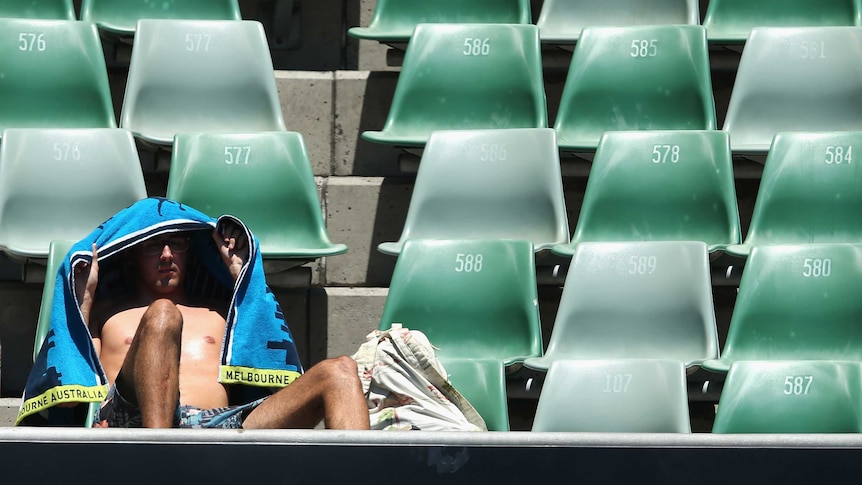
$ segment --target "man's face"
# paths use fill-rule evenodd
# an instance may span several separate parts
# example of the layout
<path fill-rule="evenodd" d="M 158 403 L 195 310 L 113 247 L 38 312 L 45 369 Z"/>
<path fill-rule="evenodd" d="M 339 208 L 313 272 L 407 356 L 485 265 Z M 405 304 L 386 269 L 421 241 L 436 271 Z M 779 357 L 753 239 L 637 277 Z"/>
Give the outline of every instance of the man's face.
<path fill-rule="evenodd" d="M 135 251 L 141 280 L 145 287 L 158 294 L 168 294 L 173 292 L 182 285 L 185 275 L 188 251 L 190 244 L 189 233 L 173 233 L 152 238 L 141 243 L 137 246 Z"/>

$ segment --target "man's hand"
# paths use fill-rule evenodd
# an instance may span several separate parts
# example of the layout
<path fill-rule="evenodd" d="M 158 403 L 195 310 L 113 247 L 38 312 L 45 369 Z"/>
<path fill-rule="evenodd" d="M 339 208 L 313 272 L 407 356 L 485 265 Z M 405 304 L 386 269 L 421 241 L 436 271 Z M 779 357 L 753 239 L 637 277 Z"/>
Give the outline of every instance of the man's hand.
<path fill-rule="evenodd" d="M 249 245 L 246 234 L 243 228 L 229 219 L 223 219 L 215 229 L 212 235 L 220 254 L 234 281 L 238 279 L 239 273 L 249 258 Z"/>
<path fill-rule="evenodd" d="M 84 318 L 85 323 L 89 324 L 90 311 L 91 311 L 98 282 L 99 265 L 96 244 L 92 244 L 92 263 L 80 262 L 74 268 L 76 290 L 76 294 L 80 308 Z"/>

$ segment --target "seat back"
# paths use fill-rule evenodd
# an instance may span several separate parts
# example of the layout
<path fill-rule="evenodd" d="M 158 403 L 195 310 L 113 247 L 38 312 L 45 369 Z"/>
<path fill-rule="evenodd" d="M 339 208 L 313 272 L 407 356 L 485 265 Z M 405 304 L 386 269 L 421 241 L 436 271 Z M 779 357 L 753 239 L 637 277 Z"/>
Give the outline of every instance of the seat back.
<path fill-rule="evenodd" d="M 97 30 L 93 24 L 68 20 L 4 19 L 0 19 L 0 32 L 5 32 L 0 41 L 0 64 L 3 68 L 3 75 L 0 79 L 0 130 L 8 128 L 37 128 L 116 127 L 116 123 L 102 48 Z"/>
<path fill-rule="evenodd" d="M 491 24 L 420 24 L 416 28 L 407 48 L 387 119 L 382 132 L 366 131 L 362 135 L 365 140 L 402 146 L 424 146 L 433 131 L 446 130 L 522 128 L 543 128 L 548 126 L 538 28 L 533 25 Z"/>
<path fill-rule="evenodd" d="M 862 313 L 862 303 L 858 282 L 862 276 L 862 244 L 806 244 L 779 246 L 758 246 L 753 249 L 745 264 L 724 348 L 718 361 L 704 363 L 704 367 L 725 372 L 733 362 L 741 360 L 862 360 L 862 328 L 859 324 Z"/>
<path fill-rule="evenodd" d="M 788 131 L 847 131 L 862 130 L 862 111 L 855 108 L 862 102 L 862 51 L 856 48 L 862 41 L 862 29 L 855 27 L 765 27 L 753 29 L 745 45 L 740 61 L 722 129 L 730 134 L 731 149 L 734 154 L 766 154 L 776 133 Z"/>
<path fill-rule="evenodd" d="M 606 132 L 600 140 L 591 168 L 576 228 L 570 245 L 555 248 L 554 252 L 571 255 L 575 244 L 587 241 L 704 240 L 710 251 L 722 250 L 730 244 L 738 244 L 741 232 L 735 191 L 733 168 L 727 134 L 718 130 L 704 131 L 650 131 Z"/>
<path fill-rule="evenodd" d="M 541 390 L 532 431 L 579 432 L 614 432 L 691 433 L 689 415 L 686 372 L 681 361 L 618 359 L 612 360 L 555 361 L 550 367 Z"/>
<path fill-rule="evenodd" d="M 423 153 L 416 179 L 405 224 L 399 241 L 380 244 L 379 251 L 389 254 L 398 254 L 403 243 L 409 239 L 523 239 L 531 241 L 536 251 L 569 241 L 569 234 L 558 152 L 553 129 L 537 129 L 439 131 L 433 134 Z"/>
<path fill-rule="evenodd" d="M 743 245 L 729 247 L 727 252 L 744 257 L 757 245 L 844 242 L 856 242 L 862 240 L 862 221 L 858 218 L 862 208 L 862 167 L 853 158 L 855 154 L 862 154 L 862 132 L 777 133 L 767 155 L 751 221 Z"/>
<path fill-rule="evenodd" d="M 712 433 L 859 433 L 862 429 L 862 370 L 859 362 L 813 361 L 747 361 L 733 363 L 727 376 L 720 398 L 713 426 Z"/>
<path fill-rule="evenodd" d="M 712 130 L 717 126 L 705 29 L 697 25 L 660 25 L 654 26 L 603 27 L 584 29 L 575 48 L 564 86 L 554 127 L 557 132 L 561 149 L 593 151 L 604 131 L 621 130 Z"/>
<path fill-rule="evenodd" d="M 64 261 L 67 254 L 75 242 L 70 240 L 54 240 L 49 243 L 49 250 L 46 263 L 46 270 L 37 323 L 36 333 L 34 343 L 33 358 L 34 362 L 50 330 L 50 321 L 57 275 Z M 49 414 L 48 424 L 56 426 L 82 425 L 87 428 L 92 427 L 95 413 L 99 406 L 99 402 L 92 402 L 87 405 L 85 414 L 81 410 L 54 408 Z"/>
<path fill-rule="evenodd" d="M 489 23 L 512 24 L 531 24 L 530 0 L 440 0 L 425 2 L 419 2 L 412 0 L 377 0 L 372 18 L 368 27 L 355 27 L 348 29 L 348 34 L 356 38 L 389 42 L 405 43 L 409 41 L 415 27 L 422 23 Z"/>
<path fill-rule="evenodd" d="M 583 29 L 589 27 L 618 27 L 634 25 L 650 25 L 681 24 L 696 25 L 700 23 L 699 4 L 696 0 L 544 0 L 536 25 L 539 27 L 542 43 L 566 44 L 576 43 Z"/>
<path fill-rule="evenodd" d="M 432 344 L 439 348 L 438 357 L 444 362 L 458 358 L 491 359 L 508 364 L 542 354 L 542 345 L 537 302 L 537 291 L 533 248 L 528 241 L 500 240 L 409 240 L 398 258 L 381 318 L 380 329 L 388 329 L 392 323 L 402 323 L 404 327 L 425 332 Z"/>
<path fill-rule="evenodd" d="M 180 0 L 158 1 L 134 0 L 82 0 L 81 7 L 81 20 L 93 22 L 103 30 L 123 35 L 134 35 L 137 21 L 141 19 L 179 19 L 202 20 L 242 20 L 239 4 L 237 0 Z"/>
<path fill-rule="evenodd" d="M 546 370 L 553 361 L 568 359 L 576 360 L 636 358 L 678 360 L 689 366 L 718 357 L 718 339 L 713 304 L 711 280 L 706 244 L 698 241 L 649 241 L 645 242 L 585 242 L 576 246 L 565 282 L 545 357 L 525 360 L 525 366 Z"/>
<path fill-rule="evenodd" d="M 42 259 L 48 256 L 50 241 L 60 239 L 79 240 L 118 211 L 147 196 L 143 175 L 134 140 L 128 131 L 115 128 L 95 128 L 91 129 L 8 129 L 3 132 L 3 140 L 0 146 L 0 248 L 14 258 L 31 258 Z"/>
<path fill-rule="evenodd" d="M 155 144 L 171 146 L 175 133 L 284 131 L 285 126 L 268 45 L 261 24 L 255 21 L 193 20 L 153 20 L 139 20 L 130 64 L 120 124 L 131 131 L 135 136 Z"/>
<path fill-rule="evenodd" d="M 229 213 L 242 219 L 259 239 L 262 253 L 265 258 L 312 258 L 343 253 L 348 249 L 342 244 L 332 244 L 327 233 L 308 154 L 301 134 L 294 132 L 266 132 L 243 134 L 178 134 L 174 140 L 166 197 L 196 208 L 214 217 Z"/>
<path fill-rule="evenodd" d="M 56 281 L 58 273 L 64 261 L 66 254 L 68 253 L 75 241 L 69 240 L 54 240 L 49 243 L 49 249 L 47 257 L 45 277 L 38 316 L 33 354 L 34 362 L 50 329 L 50 320 Z"/>
<path fill-rule="evenodd" d="M 437 355 L 449 374 L 451 383 L 470 401 L 483 418 L 489 430 L 508 431 L 509 425 L 504 367 L 532 356 L 542 355 L 542 344 L 533 249 L 528 241 L 502 240 L 409 240 L 398 258 L 380 321 L 380 329 L 387 329 L 394 323 L 402 323 L 404 327 L 424 332 L 437 349 Z"/>
<path fill-rule="evenodd" d="M 784 0 L 759 0 L 755 2 L 747 0 L 710 0 L 705 12 L 703 24 L 707 29 L 709 42 L 733 44 L 741 44 L 745 42 L 752 29 L 758 27 L 807 26 L 848 26 L 859 25 L 862 18 L 862 2 L 858 0 L 807 0 L 788 2 Z"/>
<path fill-rule="evenodd" d="M 67 20 L 77 20 L 77 18 L 72 0 L 4 0 L 0 5 L 0 18 L 19 18 L 42 19 Z"/>

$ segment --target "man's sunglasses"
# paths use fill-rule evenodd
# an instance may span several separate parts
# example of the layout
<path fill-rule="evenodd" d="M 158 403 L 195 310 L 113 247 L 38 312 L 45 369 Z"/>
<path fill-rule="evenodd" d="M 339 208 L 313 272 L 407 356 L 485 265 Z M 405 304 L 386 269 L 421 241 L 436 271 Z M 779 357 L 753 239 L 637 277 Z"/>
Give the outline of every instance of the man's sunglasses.
<path fill-rule="evenodd" d="M 170 237 L 168 238 L 163 238 L 148 240 L 144 242 L 140 245 L 142 252 L 146 255 L 157 255 L 161 254 L 165 246 L 168 246 L 173 253 L 179 253 L 188 250 L 190 243 L 190 239 L 187 237 Z"/>

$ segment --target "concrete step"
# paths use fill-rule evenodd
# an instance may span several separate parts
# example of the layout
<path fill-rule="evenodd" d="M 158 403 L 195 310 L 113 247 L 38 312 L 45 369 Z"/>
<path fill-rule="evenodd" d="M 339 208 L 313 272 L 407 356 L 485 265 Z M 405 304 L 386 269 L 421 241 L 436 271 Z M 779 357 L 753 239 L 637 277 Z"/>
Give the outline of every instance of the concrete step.
<path fill-rule="evenodd" d="M 0 427 L 14 426 L 17 414 L 21 404 L 21 398 L 0 398 Z"/>

